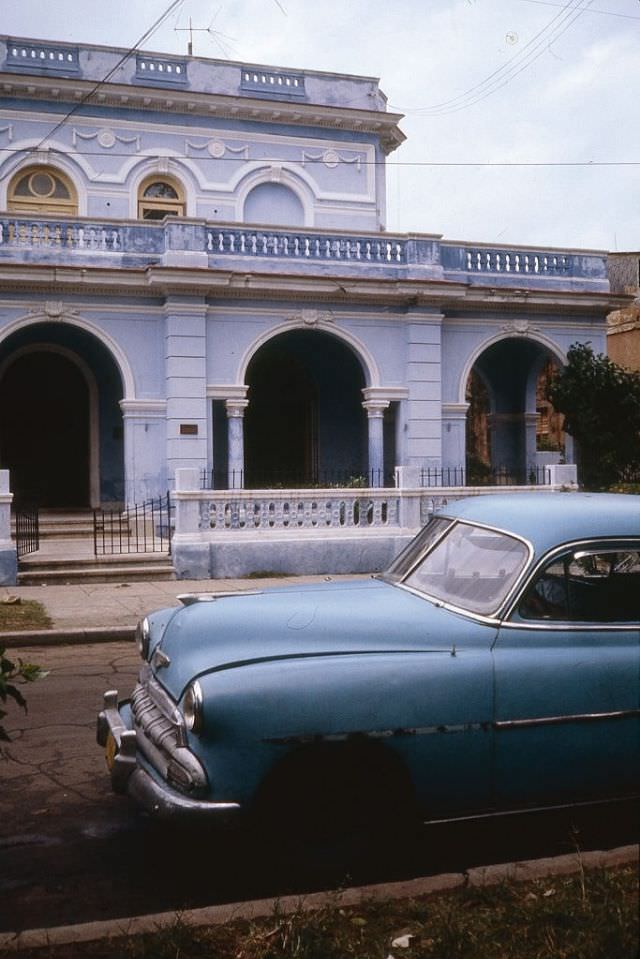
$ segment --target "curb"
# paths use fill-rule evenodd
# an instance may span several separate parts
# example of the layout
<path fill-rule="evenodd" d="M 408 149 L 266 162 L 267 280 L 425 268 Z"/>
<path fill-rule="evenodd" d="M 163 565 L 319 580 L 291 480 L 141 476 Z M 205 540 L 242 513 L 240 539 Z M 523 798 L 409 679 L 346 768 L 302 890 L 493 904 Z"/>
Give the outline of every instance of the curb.
<path fill-rule="evenodd" d="M 102 643 L 118 641 L 133 641 L 135 634 L 135 627 L 107 627 L 56 629 L 6 632 L 0 632 L 0 645 L 9 648 L 17 648 L 31 646 L 76 645 L 92 643 Z"/>
<path fill-rule="evenodd" d="M 588 869 L 622 866 L 639 860 L 640 848 L 637 844 L 605 851 L 595 851 L 473 868 L 464 873 L 451 873 L 411 880 L 354 887 L 339 892 L 329 891 L 300 895 L 294 895 L 192 909 L 43 929 L 36 929 L 0 934 L 0 950 L 6 953 L 47 946 L 59 946 L 157 932 L 161 927 L 173 924 L 178 915 L 185 924 L 195 927 L 221 924 L 239 919 L 267 918 L 277 908 L 280 914 L 289 914 L 300 911 L 313 911 L 327 905 L 338 907 L 354 906 L 373 900 L 388 900 L 421 897 L 463 887 L 484 887 L 508 881 L 527 881 L 553 876 L 568 875 Z"/>

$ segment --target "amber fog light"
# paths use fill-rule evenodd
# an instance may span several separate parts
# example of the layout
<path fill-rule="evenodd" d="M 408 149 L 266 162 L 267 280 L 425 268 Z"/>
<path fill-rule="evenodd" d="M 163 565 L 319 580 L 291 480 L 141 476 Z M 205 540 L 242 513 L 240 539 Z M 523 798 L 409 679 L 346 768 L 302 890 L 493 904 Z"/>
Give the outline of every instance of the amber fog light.
<path fill-rule="evenodd" d="M 148 656 L 150 636 L 150 628 L 148 620 L 145 616 L 137 625 L 135 635 L 137 647 L 142 658 L 146 660 Z"/>
<path fill-rule="evenodd" d="M 185 724 L 188 729 L 196 733 L 200 732 L 202 728 L 203 698 L 201 686 L 198 681 L 194 681 L 189 686 L 184 695 L 182 711 Z"/>

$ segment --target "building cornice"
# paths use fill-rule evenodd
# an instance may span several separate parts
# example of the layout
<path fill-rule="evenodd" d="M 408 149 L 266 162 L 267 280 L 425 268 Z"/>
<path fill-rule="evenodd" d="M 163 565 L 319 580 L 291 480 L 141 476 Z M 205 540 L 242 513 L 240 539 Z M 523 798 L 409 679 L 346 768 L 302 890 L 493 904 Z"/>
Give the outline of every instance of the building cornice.
<path fill-rule="evenodd" d="M 171 113 L 257 122 L 272 123 L 372 134 L 379 137 L 385 153 L 391 153 L 407 138 L 398 125 L 403 115 L 388 112 L 328 106 L 302 102 L 290 102 L 184 90 L 109 83 L 103 85 L 83 106 L 83 117 L 89 107 L 144 110 L 151 112 Z M 75 78 L 51 77 L 12 73 L 0 73 L 0 92 L 4 97 L 77 104 L 95 88 L 95 83 Z"/>
<path fill-rule="evenodd" d="M 0 290 L 10 292 L 28 289 L 34 292 L 49 294 L 118 295 L 166 298 L 173 295 L 207 297 L 232 300 L 256 299 L 348 303 L 372 303 L 412 309 L 426 307 L 463 314 L 471 310 L 478 314 L 511 312 L 592 314 L 603 317 L 613 310 L 625 307 L 631 297 L 600 292 L 535 289 L 526 291 L 503 288 L 498 291 L 480 286 L 445 280 L 378 277 L 356 278 L 337 274 L 330 276 L 267 272 L 171 267 L 154 265 L 138 269 L 34 265 L 2 263 L 0 267 Z"/>

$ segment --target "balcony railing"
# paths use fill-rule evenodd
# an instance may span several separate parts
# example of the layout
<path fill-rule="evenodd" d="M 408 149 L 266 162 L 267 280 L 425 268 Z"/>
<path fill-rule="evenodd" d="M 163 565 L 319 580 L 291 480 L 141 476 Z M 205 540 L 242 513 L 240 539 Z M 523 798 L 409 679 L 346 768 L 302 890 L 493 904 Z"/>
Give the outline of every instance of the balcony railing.
<path fill-rule="evenodd" d="M 191 256 L 190 265 L 207 269 L 238 260 L 267 271 L 287 266 L 294 270 L 316 270 L 320 264 L 331 264 L 338 272 L 376 276 L 392 273 L 395 278 L 426 279 L 442 278 L 471 283 L 488 283 L 497 287 L 535 288 L 548 283 L 553 287 L 609 292 L 606 254 L 553 250 L 483 247 L 438 240 L 431 236 L 348 233 L 325 230 L 297 230 L 233 224 L 214 224 L 174 217 L 159 222 L 0 214 L 0 260 L 81 264 L 83 255 L 95 266 L 95 257 L 109 254 L 109 265 L 146 266 L 157 264 L 176 265 L 172 255 Z"/>
<path fill-rule="evenodd" d="M 398 496 L 393 490 L 379 491 L 368 490 L 363 493 L 345 489 L 333 491 L 253 491 L 243 493 L 226 491 L 202 493 L 200 527 L 201 531 L 250 530 L 262 530 L 281 531 L 366 529 L 398 526 Z"/>
<path fill-rule="evenodd" d="M 406 241 L 385 237 L 347 237 L 328 234 L 273 231 L 268 229 L 256 230 L 249 228 L 228 228 L 207 231 L 207 252 L 211 253 L 314 260 L 357 261 L 369 263 L 400 264 L 406 262 Z"/>

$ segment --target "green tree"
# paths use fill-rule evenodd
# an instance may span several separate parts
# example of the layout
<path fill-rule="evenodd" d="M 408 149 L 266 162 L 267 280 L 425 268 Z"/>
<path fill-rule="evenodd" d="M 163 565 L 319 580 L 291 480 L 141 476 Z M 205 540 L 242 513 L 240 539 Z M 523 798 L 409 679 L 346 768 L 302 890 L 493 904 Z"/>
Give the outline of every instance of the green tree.
<path fill-rule="evenodd" d="M 4 707 L 9 698 L 26 711 L 27 707 L 26 701 L 16 683 L 31 682 L 44 677 L 46 673 L 37 665 L 25 663 L 21 660 L 16 663 L 6 658 L 4 648 L 0 646 L 0 757 L 6 757 L 1 743 L 10 741 L 10 737 L 3 724 L 7 711 Z"/>
<path fill-rule="evenodd" d="M 599 489 L 630 479 L 640 471 L 640 374 L 620 367 L 603 354 L 594 354 L 591 344 L 572 344 L 567 355 L 567 365 L 557 372 L 550 385 L 548 395 L 555 409 L 564 415 L 564 429 L 577 441 L 582 483 L 588 488 Z"/>

